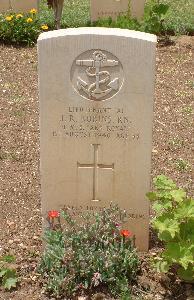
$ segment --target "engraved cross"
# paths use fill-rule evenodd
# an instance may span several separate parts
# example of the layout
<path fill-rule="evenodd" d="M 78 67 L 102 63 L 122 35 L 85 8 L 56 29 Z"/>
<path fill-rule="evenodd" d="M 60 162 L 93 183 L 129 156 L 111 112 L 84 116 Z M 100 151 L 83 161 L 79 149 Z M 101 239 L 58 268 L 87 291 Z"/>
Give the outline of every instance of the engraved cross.
<path fill-rule="evenodd" d="M 101 200 L 97 199 L 98 187 L 98 169 L 102 169 L 107 170 L 105 169 L 112 170 L 113 172 L 114 168 L 114 163 L 112 164 L 107 165 L 103 164 L 99 164 L 98 161 L 98 152 L 100 144 L 92 144 L 94 150 L 93 155 L 93 163 L 90 164 L 86 163 L 81 163 L 77 162 L 77 167 L 80 168 L 92 168 L 93 170 L 93 197 L 92 201 L 99 201 Z"/>

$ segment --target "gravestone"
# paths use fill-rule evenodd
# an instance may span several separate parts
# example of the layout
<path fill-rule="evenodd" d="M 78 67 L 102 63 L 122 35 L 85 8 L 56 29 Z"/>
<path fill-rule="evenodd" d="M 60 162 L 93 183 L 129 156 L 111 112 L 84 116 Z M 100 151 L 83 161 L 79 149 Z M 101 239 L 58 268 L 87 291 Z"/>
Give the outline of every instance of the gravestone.
<path fill-rule="evenodd" d="M 1 0 L 0 3 L 0 12 L 5 12 L 10 9 L 10 0 Z"/>
<path fill-rule="evenodd" d="M 38 7 L 38 0 L 0 0 L 0 12 L 5 12 L 9 10 L 11 10 L 15 12 L 27 12 L 31 9 L 33 8 L 37 9 Z"/>
<path fill-rule="evenodd" d="M 54 31 L 41 34 L 38 40 L 39 73 L 40 115 L 41 147 L 41 174 L 42 208 L 43 217 L 46 218 L 48 210 L 58 210 L 66 206 L 78 210 L 87 210 L 91 211 L 100 210 L 109 205 L 111 201 L 126 210 L 127 220 L 125 226 L 136 234 L 136 244 L 140 250 L 148 250 L 149 204 L 145 196 L 150 187 L 150 174 L 152 139 L 152 125 L 156 37 L 149 34 L 122 29 L 92 28 L 79 28 Z"/>
<path fill-rule="evenodd" d="M 27 12 L 31 9 L 33 8 L 37 9 L 38 7 L 38 0 L 11 0 L 11 3 L 13 11 L 22 12 Z"/>
<path fill-rule="evenodd" d="M 92 21 L 95 21 L 100 18 L 105 18 L 110 17 L 114 19 L 119 15 L 126 14 L 130 7 L 130 12 L 133 18 L 134 17 L 139 18 L 143 16 L 144 12 L 144 10 L 145 0 L 129 0 L 117 0 L 90 0 L 90 4 L 91 18 Z"/>

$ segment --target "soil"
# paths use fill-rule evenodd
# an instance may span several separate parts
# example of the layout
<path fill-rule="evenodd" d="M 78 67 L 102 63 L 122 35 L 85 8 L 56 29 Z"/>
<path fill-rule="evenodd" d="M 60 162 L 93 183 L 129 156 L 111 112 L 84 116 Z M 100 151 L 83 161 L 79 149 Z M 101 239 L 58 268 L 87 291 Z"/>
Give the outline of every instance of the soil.
<path fill-rule="evenodd" d="M 49 299 L 42 291 L 36 271 L 36 267 L 39 260 L 42 245 L 41 238 L 40 184 L 39 163 L 39 115 L 38 92 L 37 61 L 37 48 L 18 48 L 0 44 L 0 125 L 0 166 L 0 210 L 1 214 L 0 231 L 0 254 L 11 253 L 17 256 L 16 267 L 21 280 L 17 288 L 9 292 L 0 289 L 0 300 L 6 300 L 10 299 L 19 300 L 26 299 L 30 300 Z M 194 88 L 194 64 L 193 60 L 194 50 L 194 37 L 183 37 L 174 41 L 173 45 L 166 46 L 159 43 L 157 50 L 157 65 L 153 133 L 153 142 L 152 177 L 160 174 L 164 174 L 170 177 L 187 190 L 192 195 L 192 160 L 194 148 L 191 141 L 194 139 L 192 123 L 193 118 Z M 150 249 L 149 253 L 141 254 L 142 260 L 142 273 L 138 278 L 138 283 L 134 285 L 133 292 L 139 297 L 136 299 L 175 300 L 194 299 L 191 292 L 192 286 L 182 283 L 171 274 L 163 275 L 156 273 L 150 266 L 150 261 L 159 251 L 160 246 L 153 234 L 151 234 Z"/>

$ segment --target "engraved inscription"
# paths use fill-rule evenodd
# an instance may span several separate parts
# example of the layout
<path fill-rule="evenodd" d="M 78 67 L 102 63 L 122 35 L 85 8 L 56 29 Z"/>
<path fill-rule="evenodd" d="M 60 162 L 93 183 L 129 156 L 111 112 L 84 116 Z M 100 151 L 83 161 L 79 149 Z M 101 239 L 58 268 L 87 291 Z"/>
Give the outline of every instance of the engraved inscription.
<path fill-rule="evenodd" d="M 126 11 L 99 11 L 98 13 L 98 17 L 106 17 L 110 16 L 114 17 L 120 15 L 126 14 Z"/>
<path fill-rule="evenodd" d="M 79 95 L 89 100 L 98 101 L 106 100 L 111 98 L 118 93 L 123 83 L 123 75 L 121 63 L 119 61 L 115 56 L 111 54 L 106 51 L 96 50 L 91 50 L 84 53 L 79 56 L 74 62 L 72 66 L 71 74 L 71 78 L 74 88 Z"/>
<path fill-rule="evenodd" d="M 105 207 L 101 206 L 86 205 L 82 205 L 78 206 L 69 204 L 68 206 L 68 204 L 63 207 L 64 210 L 69 210 L 69 213 L 71 210 L 74 215 L 78 215 L 82 212 L 87 211 L 94 212 L 94 215 L 96 211 L 103 211 Z M 145 215 L 145 214 L 140 212 L 134 211 L 131 209 L 127 210 L 129 211 L 125 210 L 125 218 L 127 219 L 138 220 L 145 219 L 149 218 L 149 215 Z"/>
<path fill-rule="evenodd" d="M 66 107 L 59 118 L 58 128 L 53 128 L 52 133 L 53 137 L 61 136 L 65 138 L 77 138 L 75 139 L 84 138 L 100 138 L 107 139 L 112 138 L 116 141 L 117 140 L 125 140 L 138 141 L 140 138 L 140 134 L 131 120 L 129 115 L 125 113 L 125 108 L 116 108 L 104 107 L 102 108 L 75 106 L 70 107 Z"/>
<path fill-rule="evenodd" d="M 94 150 L 93 159 L 93 163 L 90 164 L 86 164 L 77 162 L 77 167 L 80 168 L 92 168 L 93 170 L 93 197 L 92 201 L 100 201 L 97 196 L 98 192 L 98 169 L 102 169 L 107 170 L 111 169 L 113 172 L 114 168 L 114 163 L 110 164 L 111 165 L 106 164 L 102 164 L 98 163 L 98 149 L 100 145 L 98 144 L 92 144 Z"/>

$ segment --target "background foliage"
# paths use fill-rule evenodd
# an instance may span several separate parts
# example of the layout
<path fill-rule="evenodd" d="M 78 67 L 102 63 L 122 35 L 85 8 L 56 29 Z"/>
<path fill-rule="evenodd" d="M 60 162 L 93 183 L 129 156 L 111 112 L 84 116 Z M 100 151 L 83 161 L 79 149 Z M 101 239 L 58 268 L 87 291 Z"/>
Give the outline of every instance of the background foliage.
<path fill-rule="evenodd" d="M 8 13 L 4 15 L 0 14 L 0 40 L 10 43 L 22 44 L 33 45 L 36 41 L 40 33 L 48 29 L 48 27 L 43 20 L 40 19 L 35 9 L 31 9 L 28 13 L 22 14 L 24 13 L 16 13 L 8 12 Z"/>
<path fill-rule="evenodd" d="M 141 20 L 137 20 L 130 17 L 130 12 L 124 16 L 119 16 L 116 21 L 112 21 L 111 18 L 102 19 L 97 22 L 93 23 L 90 22 L 90 5 L 89 0 L 65 0 L 61 23 L 62 28 L 73 27 L 96 26 L 125 28 L 153 33 L 159 35 L 169 35 L 194 34 L 194 0 L 148 0 L 146 3 L 144 16 Z M 54 15 L 52 9 L 49 9 L 46 4 L 46 0 L 42 0 L 40 4 L 40 9 L 38 14 L 31 23 L 27 23 L 24 18 L 19 20 L 14 17 L 10 23 L 4 19 L 8 16 L 15 15 L 10 12 L 4 15 L 0 14 L 0 40 L 5 42 L 20 43 L 24 43 L 30 45 L 36 43 L 38 36 L 41 32 L 45 30 L 40 27 L 43 25 L 47 25 L 49 30 L 54 29 Z M 30 17 L 29 14 L 25 14 L 26 18 Z"/>
<path fill-rule="evenodd" d="M 164 244 L 165 248 L 160 257 L 157 258 L 156 266 L 159 272 L 168 272 L 170 268 L 176 272 L 177 272 L 181 279 L 194 282 L 194 234 L 193 230 L 194 226 L 194 199 L 190 198 L 183 189 L 177 187 L 173 181 L 162 174 L 154 179 L 154 191 L 147 194 L 148 198 L 152 201 L 152 207 L 155 212 L 155 216 L 152 222 L 153 228 L 157 231 L 158 237 Z"/>

